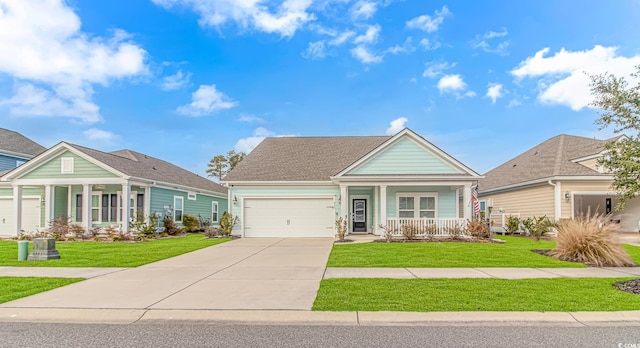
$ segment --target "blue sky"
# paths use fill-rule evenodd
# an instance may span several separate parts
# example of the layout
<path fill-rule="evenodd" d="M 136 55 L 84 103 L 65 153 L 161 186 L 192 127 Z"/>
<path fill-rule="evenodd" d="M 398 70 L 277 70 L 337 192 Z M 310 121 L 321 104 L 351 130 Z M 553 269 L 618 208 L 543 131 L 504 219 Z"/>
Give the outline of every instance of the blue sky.
<path fill-rule="evenodd" d="M 266 136 L 384 135 L 409 127 L 479 172 L 485 172 L 538 143 L 561 133 L 603 138 L 613 135 L 609 130 L 599 131 L 593 124 L 598 112 L 591 110 L 587 74 L 611 72 L 621 76 L 629 75 L 640 62 L 640 36 L 633 30 L 640 16 L 639 1 L 514 1 L 339 0 L 109 0 L 0 0 L 0 127 L 18 131 L 47 147 L 63 140 L 106 151 L 128 148 L 175 163 L 202 175 L 210 158 L 232 149 L 249 151 Z"/>

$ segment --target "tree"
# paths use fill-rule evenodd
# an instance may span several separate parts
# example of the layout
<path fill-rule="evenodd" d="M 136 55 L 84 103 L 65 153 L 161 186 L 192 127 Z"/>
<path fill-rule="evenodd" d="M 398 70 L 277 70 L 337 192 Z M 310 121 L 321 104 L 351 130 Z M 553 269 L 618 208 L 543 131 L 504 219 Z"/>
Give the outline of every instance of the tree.
<path fill-rule="evenodd" d="M 640 193 L 640 82 L 635 86 L 630 86 L 625 77 L 617 77 L 609 73 L 590 76 L 591 82 L 591 92 L 595 99 L 591 105 L 601 109 L 600 118 L 595 121 L 601 130 L 613 124 L 615 134 L 623 133 L 627 136 L 613 139 L 605 144 L 606 156 L 598 162 L 614 173 L 614 181 L 611 187 L 617 191 L 619 203 L 615 209 L 619 210 L 623 209 L 627 201 L 635 197 Z M 640 65 L 636 66 L 637 71 L 629 76 L 640 81 Z"/>
<path fill-rule="evenodd" d="M 237 166 L 244 158 L 247 155 L 243 152 L 236 153 L 234 150 L 230 150 L 226 155 L 217 155 L 212 158 L 208 164 L 208 168 L 206 171 L 207 175 L 215 178 L 219 181 L 231 170 Z"/>

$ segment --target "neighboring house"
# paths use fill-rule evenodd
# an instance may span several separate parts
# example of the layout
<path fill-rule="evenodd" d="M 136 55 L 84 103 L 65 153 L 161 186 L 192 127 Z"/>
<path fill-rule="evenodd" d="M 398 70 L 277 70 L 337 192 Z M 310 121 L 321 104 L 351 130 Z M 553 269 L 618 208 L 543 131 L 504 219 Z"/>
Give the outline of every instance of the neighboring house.
<path fill-rule="evenodd" d="M 409 129 L 405 129 L 394 136 L 296 137 L 266 138 L 223 179 L 229 189 L 229 210 L 240 219 L 233 233 L 246 237 L 333 237 L 335 233 L 335 222 L 338 217 L 348 217 L 348 232 L 382 234 L 383 230 L 379 226 L 395 226 L 414 221 L 434 224 L 441 227 L 462 225 L 471 217 L 471 188 L 481 176 L 451 156 Z"/>
<path fill-rule="evenodd" d="M 108 153 L 72 144 L 61 142 L 0 178 L 0 213 L 0 235 L 15 236 L 22 230 L 30 232 L 47 227 L 56 216 L 68 216 L 72 222 L 81 224 L 88 230 L 94 227 L 117 226 L 124 231 L 128 231 L 128 222 L 140 213 L 146 218 L 152 214 L 158 215 L 160 222 L 165 215 L 171 215 L 179 225 L 182 221 L 182 215 L 189 214 L 208 219 L 217 224 L 221 215 L 227 208 L 227 188 L 167 162 L 129 150 L 124 150 Z"/>
<path fill-rule="evenodd" d="M 491 205 L 493 213 L 492 218 L 494 224 L 501 224 L 501 215 L 518 215 L 522 218 L 546 216 L 554 220 L 574 218 L 583 214 L 612 213 L 612 219 L 619 222 L 623 231 L 638 231 L 638 222 L 640 218 L 640 199 L 633 199 L 628 202 L 624 211 L 616 212 L 615 208 L 617 204 L 616 192 L 612 189 L 613 175 L 597 164 L 598 160 L 604 156 L 604 146 L 607 141 L 620 139 L 625 136 L 607 140 L 600 140 L 563 134 L 547 140 L 486 173 L 484 178 L 479 183 L 479 194 L 481 211 L 485 211 Z"/>
<path fill-rule="evenodd" d="M 42 146 L 27 138 L 20 133 L 2 128 L 0 128 L 0 172 L 3 172 L 11 170 L 23 164 L 35 156 L 45 151 L 47 149 Z"/>

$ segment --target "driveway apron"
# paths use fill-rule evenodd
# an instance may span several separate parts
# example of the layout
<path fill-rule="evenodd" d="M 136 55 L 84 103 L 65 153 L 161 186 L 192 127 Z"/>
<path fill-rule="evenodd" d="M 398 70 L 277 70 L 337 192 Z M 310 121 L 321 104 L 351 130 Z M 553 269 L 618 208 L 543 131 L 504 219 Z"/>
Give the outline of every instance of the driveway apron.
<path fill-rule="evenodd" d="M 128 269 L 100 276 L 50 291 L 0 305 L 0 307 L 19 308 L 84 308 L 107 309 L 184 309 L 311 310 L 334 239 L 324 238 L 243 238 L 132 269 Z"/>

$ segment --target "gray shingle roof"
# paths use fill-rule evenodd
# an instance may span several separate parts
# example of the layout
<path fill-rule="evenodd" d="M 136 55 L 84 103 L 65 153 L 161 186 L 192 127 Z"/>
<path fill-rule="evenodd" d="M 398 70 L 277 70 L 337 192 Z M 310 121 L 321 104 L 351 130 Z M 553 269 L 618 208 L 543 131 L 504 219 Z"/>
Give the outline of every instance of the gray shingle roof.
<path fill-rule="evenodd" d="M 227 194 L 227 188 L 208 179 L 165 161 L 130 150 L 122 150 L 109 153 L 96 150 L 73 144 L 68 145 L 101 162 L 127 175 L 156 181 L 190 187 L 217 192 L 223 194 Z"/>
<path fill-rule="evenodd" d="M 33 157 L 45 151 L 47 149 L 42 146 L 36 143 L 28 138 L 17 132 L 2 128 L 0 128 L 0 153 L 3 150 L 18 154 L 26 155 L 29 157 Z"/>
<path fill-rule="evenodd" d="M 556 176 L 594 176 L 607 175 L 572 161 L 572 160 L 600 153 L 604 148 L 605 143 L 610 140 L 601 140 L 561 134 L 537 145 L 514 158 L 491 170 L 485 174 L 485 178 L 480 180 L 479 192 L 510 185 Z"/>
<path fill-rule="evenodd" d="M 231 171 L 222 181 L 329 181 L 330 177 L 337 174 L 392 137 L 386 136 L 343 136 L 341 137 L 292 137 L 266 138 Z"/>

